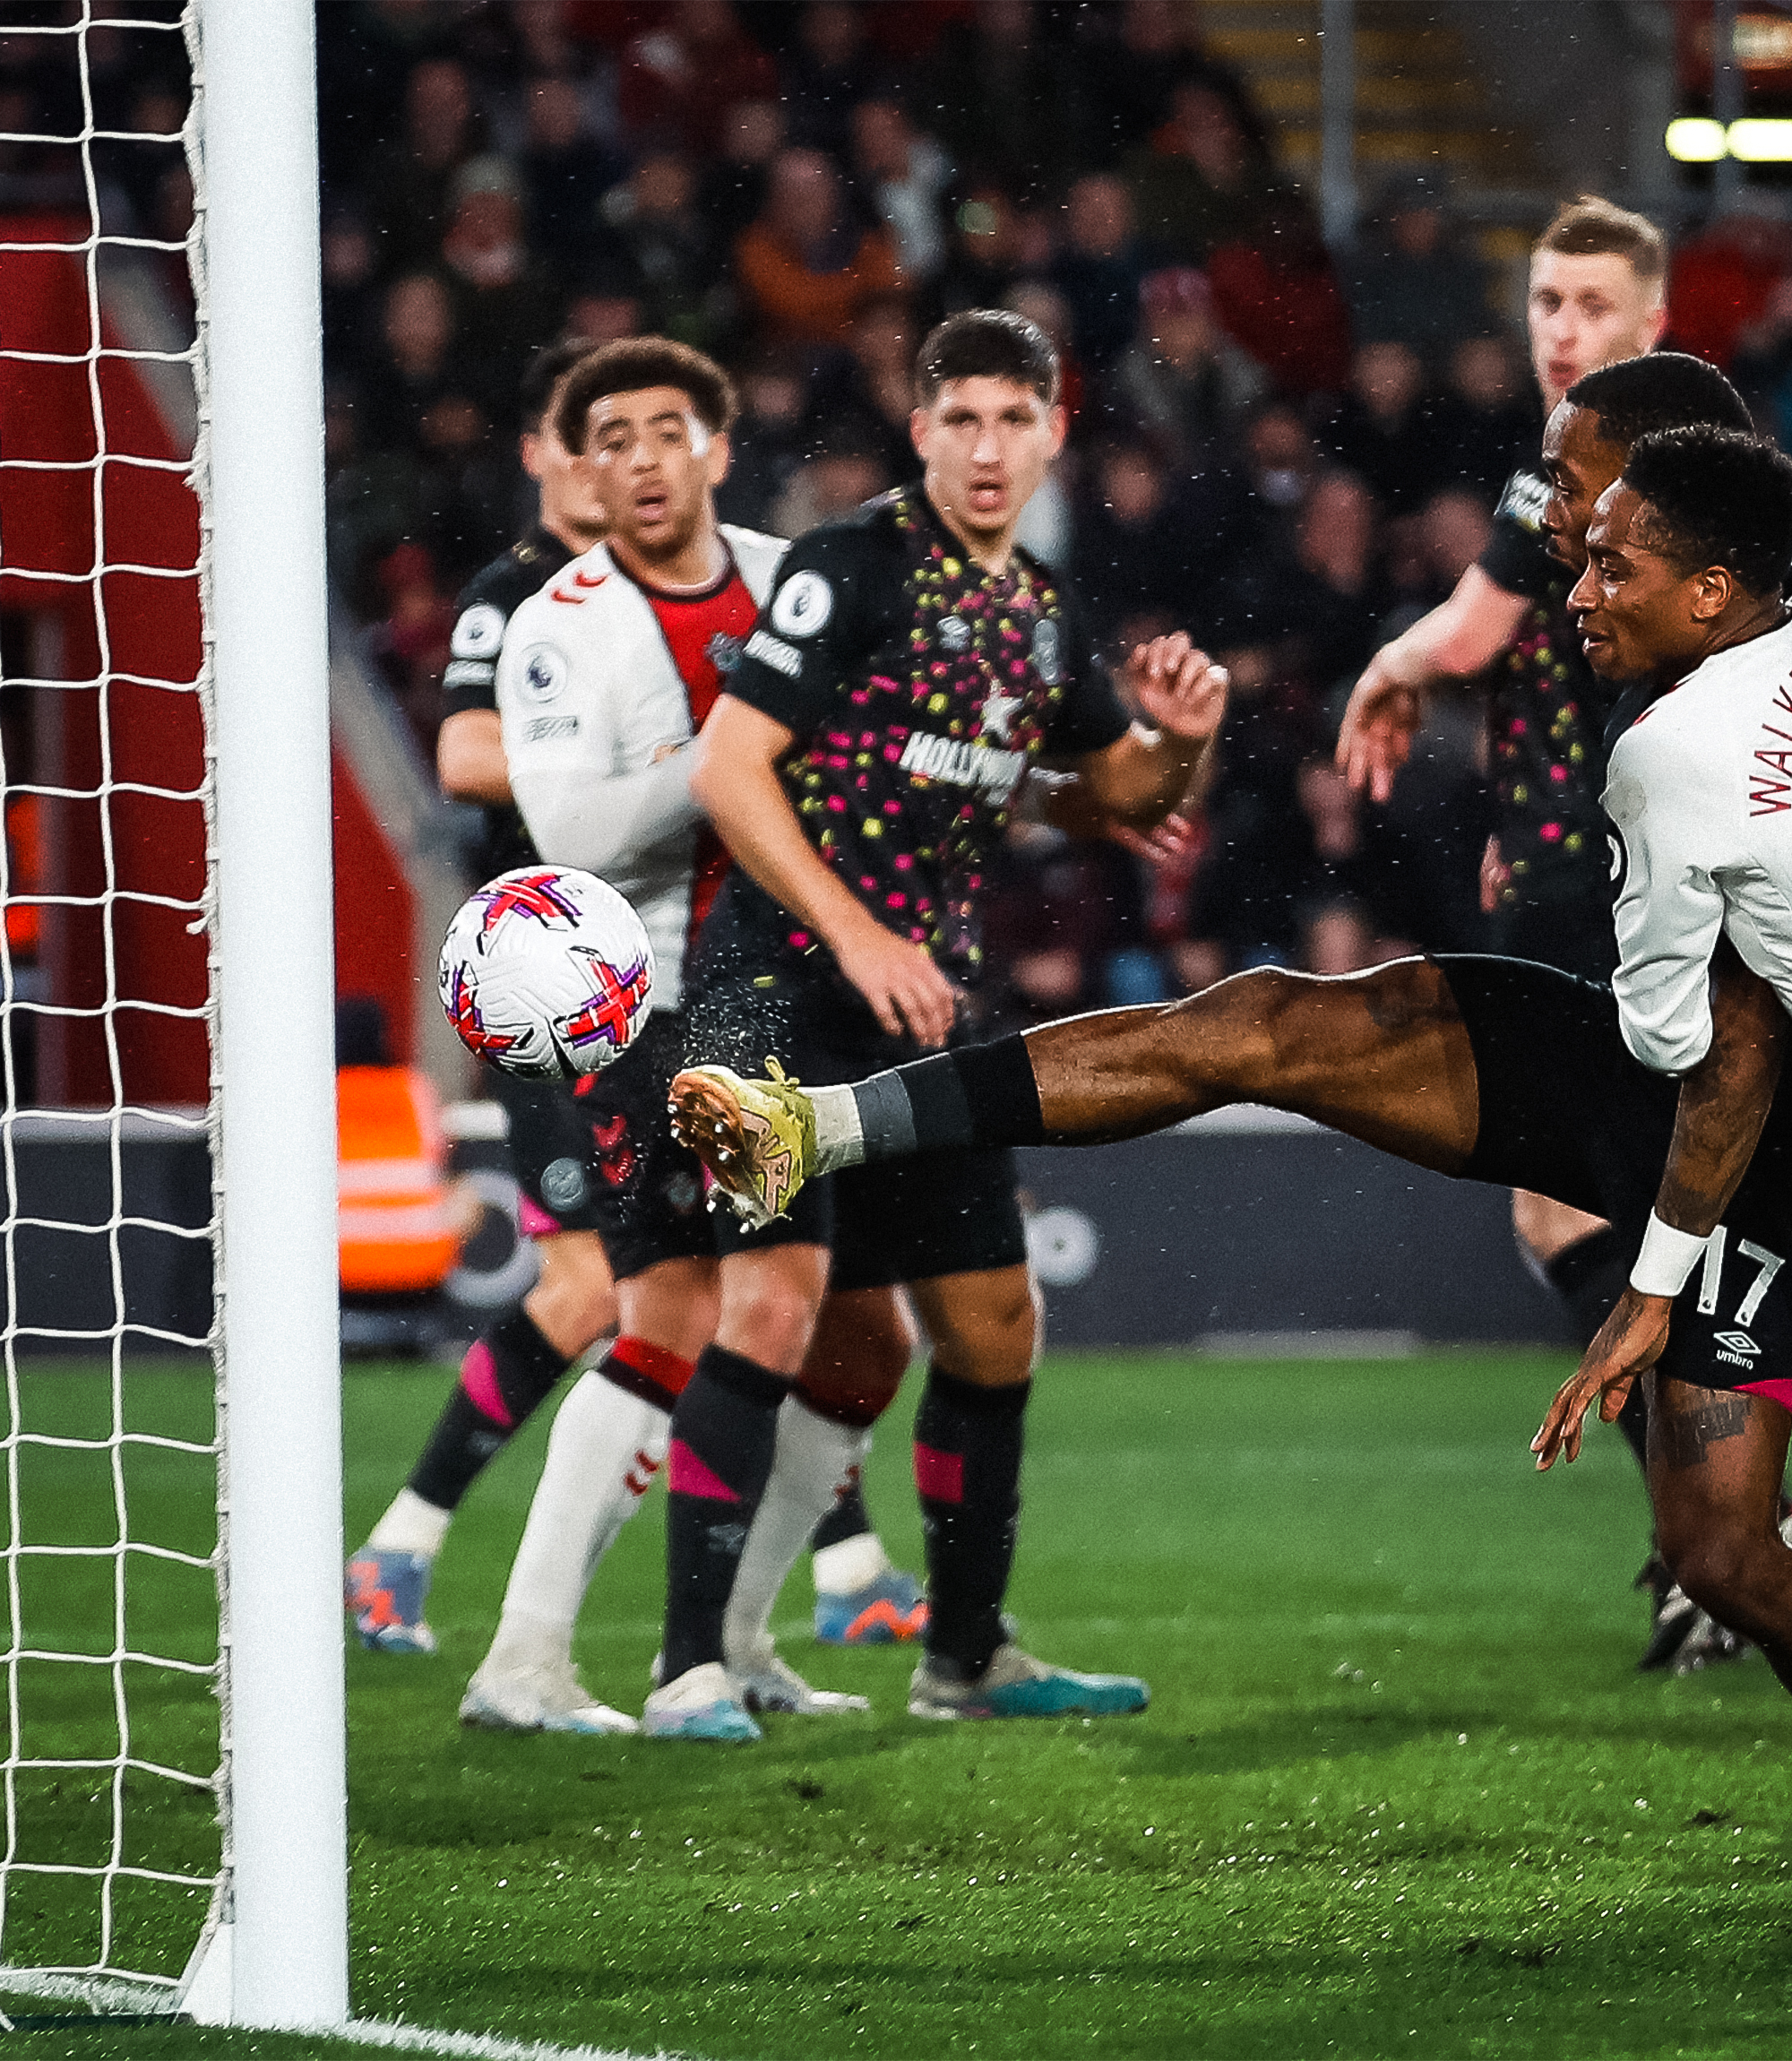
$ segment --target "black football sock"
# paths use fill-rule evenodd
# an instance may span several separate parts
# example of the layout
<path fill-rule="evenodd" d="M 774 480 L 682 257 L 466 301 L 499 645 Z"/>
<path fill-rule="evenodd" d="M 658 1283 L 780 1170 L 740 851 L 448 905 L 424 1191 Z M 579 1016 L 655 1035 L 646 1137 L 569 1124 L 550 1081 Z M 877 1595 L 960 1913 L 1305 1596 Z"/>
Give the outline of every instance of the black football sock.
<path fill-rule="evenodd" d="M 553 1390 L 568 1363 L 520 1307 L 474 1341 L 462 1360 L 459 1381 L 409 1479 L 409 1488 L 423 1500 L 443 1510 L 455 1510 L 474 1479 Z"/>
<path fill-rule="evenodd" d="M 704 1349 L 672 1415 L 668 1470 L 668 1606 L 663 1649 L 663 1680 L 669 1684 L 694 1667 L 723 1660 L 723 1621 L 743 1548 L 771 1470 L 779 1412 L 790 1382 L 743 1356 L 711 1344 Z"/>
<path fill-rule="evenodd" d="M 816 1526 L 811 1539 L 812 1549 L 820 1550 L 872 1532 L 874 1528 L 865 1502 L 861 1485 L 856 1473 L 847 1489 L 836 1498 L 833 1506 Z"/>
<path fill-rule="evenodd" d="M 913 1432 L 915 1470 L 923 1512 L 931 1615 L 926 1638 L 929 1662 L 955 1679 L 975 1679 L 1004 1640 L 1001 1608 L 1012 1565 L 1018 1523 L 1024 1413 L 1031 1383 L 986 1389 L 958 1379 L 933 1364 Z"/>
<path fill-rule="evenodd" d="M 1038 1094 L 1024 1038 L 1017 1033 L 989 1045 L 969 1046 L 927 1057 L 874 1076 L 851 1087 L 865 1161 L 893 1159 L 941 1151 L 1040 1144 L 1045 1140 Z"/>
<path fill-rule="evenodd" d="M 1632 1243 L 1609 1225 L 1561 1249 L 1543 1268 L 1546 1277 L 1570 1310 L 1577 1340 L 1584 1353 L 1624 1292 L 1634 1257 Z M 1647 1413 L 1642 1380 L 1635 1380 L 1617 1422 L 1639 1464 L 1647 1471 Z"/>

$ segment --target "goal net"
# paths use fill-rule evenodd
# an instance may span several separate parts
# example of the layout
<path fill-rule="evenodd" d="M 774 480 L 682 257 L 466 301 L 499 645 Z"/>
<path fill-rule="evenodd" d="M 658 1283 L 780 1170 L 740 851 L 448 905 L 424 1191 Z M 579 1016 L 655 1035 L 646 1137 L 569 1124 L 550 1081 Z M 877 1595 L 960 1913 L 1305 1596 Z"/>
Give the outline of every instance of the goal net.
<path fill-rule="evenodd" d="M 26 1996 L 270 2023 L 327 2023 L 340 2014 L 325 2001 L 246 2005 L 240 1962 L 246 1882 L 252 1933 L 271 1917 L 240 1847 L 242 1770 L 269 1757 L 267 1669 L 228 1608 L 234 1585 L 267 1610 L 281 1601 L 239 1565 L 230 1533 L 282 1521 L 280 1488 L 248 1493 L 222 1437 L 251 1367 L 250 1449 L 269 1379 L 250 1309 L 234 1310 L 222 1258 L 227 1231 L 254 1285 L 266 1229 L 234 1229 L 226 1177 L 263 1088 L 231 1063 L 230 1021 L 244 1051 L 256 999 L 228 1004 L 227 944 L 266 923 L 252 900 L 230 912 L 229 747 L 219 701 L 255 712 L 254 664 L 220 675 L 220 625 L 234 590 L 220 583 L 213 474 L 235 461 L 218 435 L 206 179 L 205 59 L 215 30 L 224 65 L 303 57 L 300 143 L 309 125 L 309 8 L 275 0 L 17 0 L 0 24 L 0 741 L 4 779 L 4 934 L 0 934 L 0 1188 L 4 1367 L 4 1651 L 0 1651 L 0 2002 Z M 319 1113 L 329 1139 L 306 1143 L 314 1205 L 319 1155 L 333 1151 L 326 1077 L 300 1056 L 297 1121 Z M 328 944 L 300 968 L 313 1058 L 330 1004 Z M 304 1439 L 335 1464 L 332 1350 Z M 309 1694 L 326 1767 L 341 1735 L 328 1660 Z M 306 811 L 306 788 L 283 792 L 278 730 L 263 738 L 269 787 L 252 806 Z M 313 1590 L 336 1515 L 328 1492 L 295 1565 Z M 293 1060 L 263 963 L 264 1075 Z M 298 1612 L 302 1669 L 321 1618 L 314 1596 Z M 309 834 L 327 892 L 327 811 Z M 303 189 L 294 210 L 301 294 L 306 260 Z M 321 556 L 300 602 L 321 612 Z M 303 452 L 304 332 L 296 383 Z M 267 1139 L 250 1143 L 271 1186 Z M 288 693 L 306 692 L 303 650 Z M 263 1810 L 257 1841 L 283 1836 Z M 302 1277 L 306 1177 L 299 1168 Z"/>

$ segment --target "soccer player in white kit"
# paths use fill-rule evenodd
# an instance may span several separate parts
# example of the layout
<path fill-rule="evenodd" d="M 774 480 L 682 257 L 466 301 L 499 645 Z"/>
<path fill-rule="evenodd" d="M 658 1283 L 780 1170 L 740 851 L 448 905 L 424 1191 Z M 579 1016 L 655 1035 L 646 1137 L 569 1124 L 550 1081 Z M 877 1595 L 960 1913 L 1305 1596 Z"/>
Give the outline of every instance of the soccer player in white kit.
<path fill-rule="evenodd" d="M 1792 460 L 1740 433 L 1701 427 L 1639 439 L 1589 536 L 1590 570 L 1575 591 L 1591 662 L 1612 677 L 1646 678 L 1625 711 L 1606 799 L 1622 843 L 1619 993 L 1529 961 L 1441 954 L 1327 981 L 1269 970 L 1239 976 L 1169 1009 L 1112 1011 L 914 1062 L 861 1082 L 806 1091 L 701 1066 L 674 1082 L 679 1125 L 721 1180 L 767 1207 L 766 1170 L 776 1164 L 780 1208 L 814 1172 L 965 1149 L 1124 1139 L 1244 1099 L 1297 1111 L 1444 1175 L 1527 1189 L 1607 1219 L 1634 1243 L 1633 1284 L 1583 1367 L 1559 1393 L 1533 1444 L 1540 1468 L 1574 1452 L 1592 1400 L 1614 1415 L 1640 1368 L 1651 1385 L 1648 1476 L 1662 1554 L 1694 1601 L 1761 1647 L 1781 1681 L 1792 1688 L 1792 1557 L 1776 1522 L 1792 1419 L 1792 1093 L 1777 1095 L 1792 983 L 1792 634 L 1782 591 L 1792 565 Z"/>

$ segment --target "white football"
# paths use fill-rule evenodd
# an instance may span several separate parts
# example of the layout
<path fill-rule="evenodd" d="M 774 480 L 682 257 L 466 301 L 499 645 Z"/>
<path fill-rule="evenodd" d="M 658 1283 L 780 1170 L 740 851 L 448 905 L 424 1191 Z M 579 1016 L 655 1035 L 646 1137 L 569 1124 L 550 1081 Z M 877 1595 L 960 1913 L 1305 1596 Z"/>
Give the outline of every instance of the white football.
<path fill-rule="evenodd" d="M 629 901 L 590 872 L 543 865 L 508 871 L 480 888 L 463 904 L 449 927 L 439 960 L 439 987 L 444 1011 L 462 1041 L 478 1058 L 511 1074 L 530 1079 L 569 1079 L 596 1074 L 621 1056 L 648 1021 L 654 975 L 653 956 L 645 929 Z"/>

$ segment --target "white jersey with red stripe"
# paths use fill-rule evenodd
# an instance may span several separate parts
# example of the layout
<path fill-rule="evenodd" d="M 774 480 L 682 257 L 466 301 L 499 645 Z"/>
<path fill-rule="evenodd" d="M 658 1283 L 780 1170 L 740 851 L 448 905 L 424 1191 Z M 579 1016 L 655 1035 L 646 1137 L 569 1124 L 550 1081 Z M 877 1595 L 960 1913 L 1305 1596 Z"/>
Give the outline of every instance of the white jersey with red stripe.
<path fill-rule="evenodd" d="M 655 1008 L 678 1007 L 686 946 L 727 865 L 690 792 L 700 728 L 735 665 L 788 546 L 783 540 L 723 524 L 730 564 L 718 580 L 700 591 L 655 590 L 631 578 L 601 544 L 564 567 L 512 616 L 497 668 L 497 701 L 512 788 L 533 842 L 544 860 L 595 872 L 626 896 L 642 918 L 656 953 Z"/>
<path fill-rule="evenodd" d="M 1792 1012 L 1792 624 L 1708 657 L 1684 681 L 1650 704 L 1612 748 L 1603 803 L 1618 833 L 1621 875 L 1615 914 L 1621 963 L 1613 982 L 1626 1046 L 1653 1070 L 1679 1074 L 1703 1059 L 1711 1043 L 1709 964 L 1720 933 Z"/>

